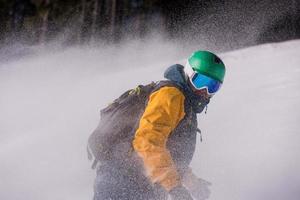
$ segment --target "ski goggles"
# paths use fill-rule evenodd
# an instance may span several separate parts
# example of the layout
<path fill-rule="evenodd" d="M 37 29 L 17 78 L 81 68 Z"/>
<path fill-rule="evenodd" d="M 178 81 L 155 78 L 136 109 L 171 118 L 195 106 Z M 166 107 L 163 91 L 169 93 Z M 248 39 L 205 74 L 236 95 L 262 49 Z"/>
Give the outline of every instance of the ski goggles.
<path fill-rule="evenodd" d="M 195 89 L 200 90 L 204 88 L 206 88 L 208 94 L 210 95 L 214 95 L 220 88 L 222 84 L 220 81 L 214 79 L 202 74 L 198 73 L 194 73 L 191 78 L 191 82 Z"/>

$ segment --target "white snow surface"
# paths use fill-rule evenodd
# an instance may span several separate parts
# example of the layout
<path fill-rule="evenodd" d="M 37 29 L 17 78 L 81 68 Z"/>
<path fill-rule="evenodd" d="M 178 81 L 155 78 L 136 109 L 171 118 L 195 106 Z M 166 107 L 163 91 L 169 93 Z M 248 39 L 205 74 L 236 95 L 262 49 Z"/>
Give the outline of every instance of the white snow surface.
<path fill-rule="evenodd" d="M 139 42 L 113 47 L 79 47 L 60 50 L 41 50 L 32 55 L 14 61 L 0 62 L 0 200 L 73 200 L 92 199 L 95 172 L 91 170 L 86 154 L 86 144 L 88 136 L 96 126 L 99 119 L 99 109 L 106 105 L 128 88 L 132 88 L 139 84 L 162 79 L 163 72 L 166 67 L 187 56 L 187 54 L 179 53 L 176 46 L 160 40 L 160 42 Z M 198 140 L 197 149 L 191 166 L 198 176 L 212 182 L 210 200 L 300 200 L 300 123 L 300 39 L 281 43 L 262 45 L 220 54 L 227 66 L 227 74 L 221 91 L 214 97 L 209 105 L 207 114 L 202 113 L 198 118 L 204 141 Z"/>

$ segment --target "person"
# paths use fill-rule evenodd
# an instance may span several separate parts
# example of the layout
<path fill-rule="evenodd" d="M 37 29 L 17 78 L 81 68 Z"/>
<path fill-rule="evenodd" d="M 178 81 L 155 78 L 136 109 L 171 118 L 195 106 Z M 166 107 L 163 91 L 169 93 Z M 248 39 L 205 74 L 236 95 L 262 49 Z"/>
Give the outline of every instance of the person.
<path fill-rule="evenodd" d="M 112 139 L 107 139 L 99 145 L 102 140 L 92 139 L 99 150 L 101 146 L 109 146 L 110 150 L 109 158 L 103 159 L 97 167 L 97 175 L 94 186 L 94 200 L 114 199 L 142 200 L 153 199 L 162 200 L 170 198 L 173 200 L 190 200 L 194 198 L 200 200 L 208 198 L 209 194 L 208 184 L 210 183 L 196 177 L 189 166 L 193 157 L 195 151 L 197 134 L 199 130 L 197 126 L 197 114 L 202 112 L 206 108 L 209 103 L 211 98 L 217 93 L 222 86 L 225 74 L 225 66 L 221 59 L 213 53 L 208 51 L 196 51 L 189 57 L 185 66 L 178 64 L 172 65 L 165 71 L 164 76 L 167 79 L 157 83 L 148 91 L 149 95 L 146 95 L 145 107 L 143 107 L 141 113 L 135 123 L 132 122 L 130 126 L 121 126 L 121 124 L 129 122 L 137 112 L 136 110 L 127 110 L 126 119 L 120 120 L 114 123 L 112 130 L 116 131 L 120 128 L 126 134 L 116 137 L 117 142 L 112 145 Z M 106 122 L 99 125 L 95 132 L 106 129 L 109 119 Z M 133 94 L 137 91 L 133 89 Z M 110 107 L 104 111 L 112 109 Z"/>

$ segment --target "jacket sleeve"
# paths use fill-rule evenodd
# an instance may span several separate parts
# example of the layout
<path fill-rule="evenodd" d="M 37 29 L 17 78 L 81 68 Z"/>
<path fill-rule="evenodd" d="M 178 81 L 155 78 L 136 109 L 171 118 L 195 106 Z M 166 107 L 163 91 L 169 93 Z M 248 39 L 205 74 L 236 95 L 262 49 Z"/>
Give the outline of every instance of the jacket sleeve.
<path fill-rule="evenodd" d="M 150 95 L 149 100 L 144 113 L 140 119 L 139 126 L 135 134 L 135 137 L 133 141 L 133 145 L 134 149 L 143 160 L 146 173 L 153 183 L 158 183 L 168 191 L 180 184 L 179 176 L 169 151 L 167 150 L 166 145 L 168 137 L 185 115 L 184 108 L 184 96 L 180 90 L 174 87 L 164 87 Z"/>

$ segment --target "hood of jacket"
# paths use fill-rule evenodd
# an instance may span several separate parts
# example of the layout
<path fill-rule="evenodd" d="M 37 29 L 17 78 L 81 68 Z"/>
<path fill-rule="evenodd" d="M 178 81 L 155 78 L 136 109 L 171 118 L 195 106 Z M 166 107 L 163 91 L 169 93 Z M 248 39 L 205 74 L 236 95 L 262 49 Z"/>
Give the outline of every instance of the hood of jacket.
<path fill-rule="evenodd" d="M 164 73 L 164 77 L 169 80 L 173 82 L 181 88 L 182 88 L 189 103 L 193 108 L 194 112 L 199 113 L 201 113 L 207 105 L 209 102 L 209 100 L 205 99 L 202 97 L 195 94 L 192 90 L 192 89 L 188 83 L 184 70 L 184 66 L 183 66 L 179 64 L 174 64 L 166 69 Z"/>

